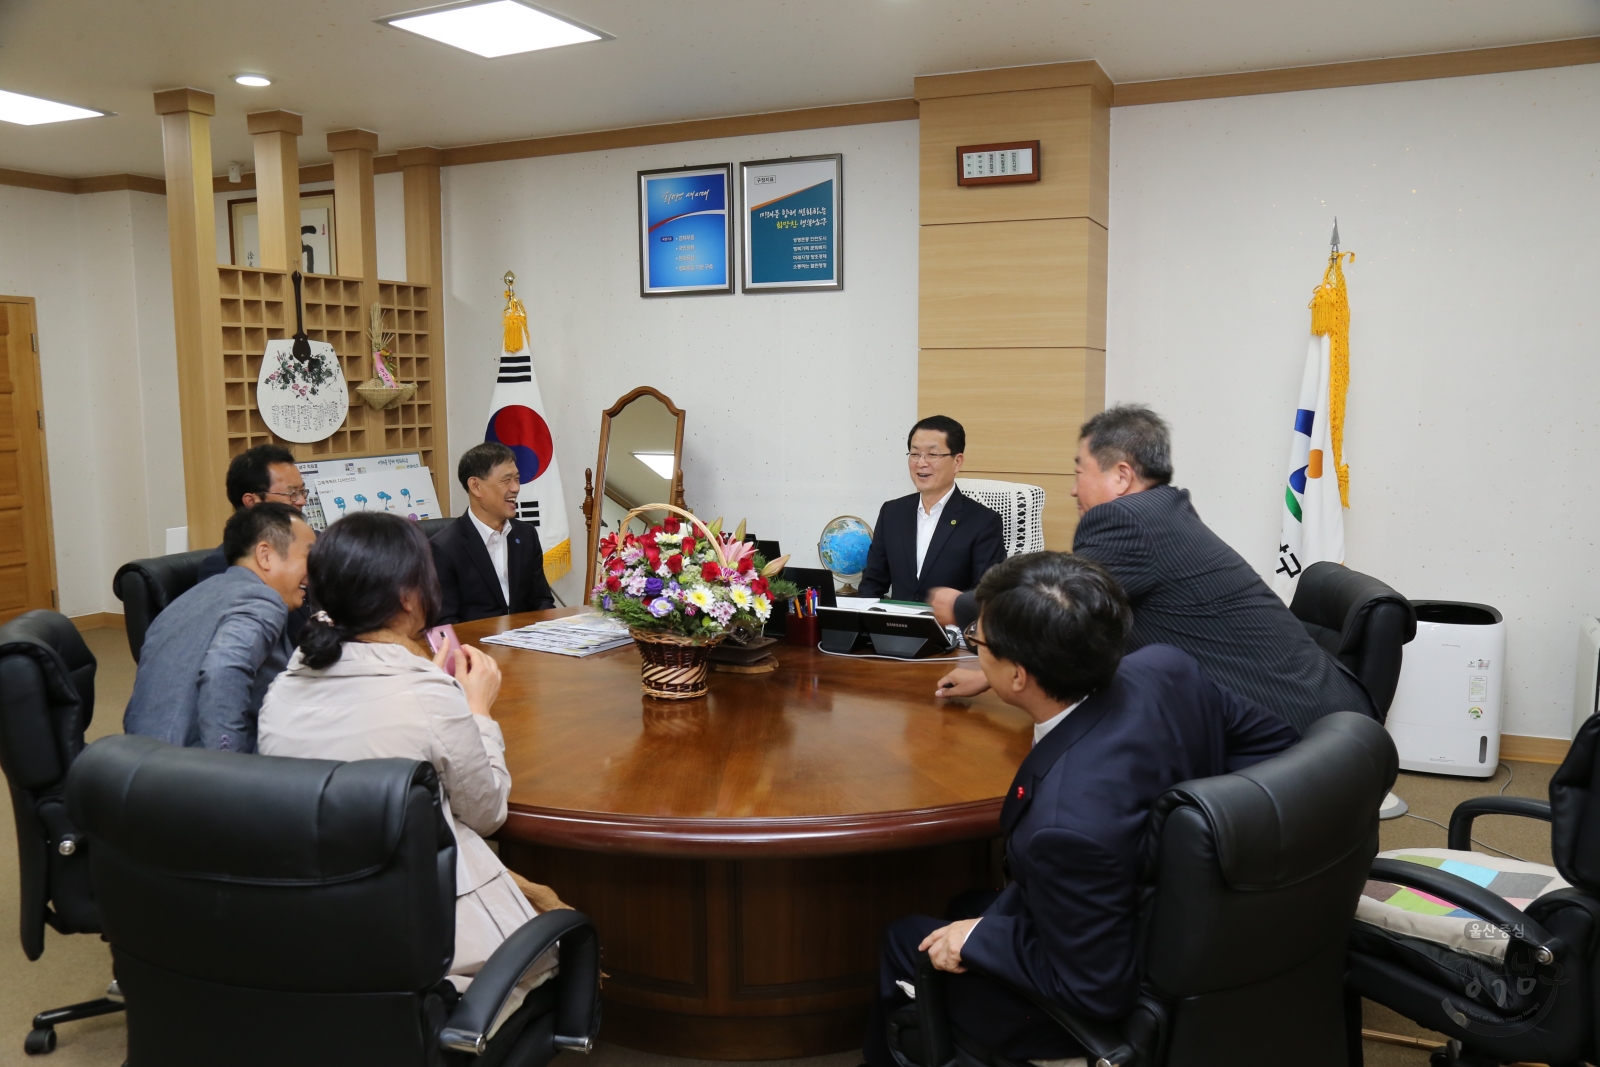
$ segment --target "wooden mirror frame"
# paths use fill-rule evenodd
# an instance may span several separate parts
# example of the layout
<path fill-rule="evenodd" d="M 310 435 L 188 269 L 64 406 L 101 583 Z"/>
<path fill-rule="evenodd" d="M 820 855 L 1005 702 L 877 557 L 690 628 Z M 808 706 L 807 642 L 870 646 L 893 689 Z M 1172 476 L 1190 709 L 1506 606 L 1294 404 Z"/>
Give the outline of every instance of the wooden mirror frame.
<path fill-rule="evenodd" d="M 624 395 L 602 414 L 597 463 L 595 468 L 585 470 L 585 495 L 582 507 L 587 527 L 587 559 L 583 603 L 589 603 L 595 580 L 600 525 L 598 511 L 599 501 L 596 490 L 603 496 L 605 482 L 611 420 L 634 400 L 645 395 L 652 396 L 662 403 L 677 421 L 674 449 L 674 473 L 671 496 L 667 503 L 684 508 L 682 469 L 682 448 L 686 411 L 677 407 L 664 393 L 652 387 L 641 386 Z"/>

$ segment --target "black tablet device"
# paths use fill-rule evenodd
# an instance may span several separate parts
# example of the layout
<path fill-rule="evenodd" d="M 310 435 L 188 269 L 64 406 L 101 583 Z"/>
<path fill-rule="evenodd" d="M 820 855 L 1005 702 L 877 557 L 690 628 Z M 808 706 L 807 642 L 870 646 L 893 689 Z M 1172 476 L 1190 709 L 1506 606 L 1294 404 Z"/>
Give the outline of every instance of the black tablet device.
<path fill-rule="evenodd" d="M 865 642 L 864 612 L 832 607 L 819 607 L 818 611 L 820 638 L 820 647 L 826 652 L 849 653 Z"/>
<path fill-rule="evenodd" d="M 875 652 L 882 655 L 908 659 L 948 652 L 952 646 L 946 631 L 931 614 L 906 614 L 869 610 L 859 613 L 862 627 L 869 636 Z"/>

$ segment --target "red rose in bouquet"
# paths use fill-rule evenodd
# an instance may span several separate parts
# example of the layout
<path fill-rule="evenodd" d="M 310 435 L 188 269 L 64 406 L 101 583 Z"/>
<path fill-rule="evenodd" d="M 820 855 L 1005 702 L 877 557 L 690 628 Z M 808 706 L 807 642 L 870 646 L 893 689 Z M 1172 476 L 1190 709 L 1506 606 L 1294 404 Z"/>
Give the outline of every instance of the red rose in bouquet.
<path fill-rule="evenodd" d="M 605 583 L 608 590 L 612 592 L 616 592 L 620 590 L 622 584 L 620 579 L 616 576 L 612 576 L 607 578 Z"/>
<path fill-rule="evenodd" d="M 701 579 L 708 582 L 715 581 L 722 575 L 722 570 L 718 563 L 714 561 L 706 561 L 701 568 Z"/>
<path fill-rule="evenodd" d="M 607 569 L 614 575 L 620 575 L 625 570 L 626 566 L 623 560 L 619 557 L 612 557 L 607 563 Z"/>
<path fill-rule="evenodd" d="M 675 534 L 679 532 L 681 524 L 676 516 L 672 515 L 668 515 L 664 521 L 663 528 L 666 533 Z"/>
<path fill-rule="evenodd" d="M 684 556 L 680 553 L 676 553 L 666 558 L 666 565 L 670 573 L 675 575 L 681 573 L 684 563 Z"/>

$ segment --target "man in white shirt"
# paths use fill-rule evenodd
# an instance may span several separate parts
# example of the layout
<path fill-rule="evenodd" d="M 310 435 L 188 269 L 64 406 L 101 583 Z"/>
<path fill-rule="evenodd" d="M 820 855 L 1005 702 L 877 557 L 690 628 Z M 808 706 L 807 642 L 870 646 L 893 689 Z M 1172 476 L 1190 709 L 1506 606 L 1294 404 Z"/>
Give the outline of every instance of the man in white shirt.
<path fill-rule="evenodd" d="M 458 478 L 470 497 L 468 511 L 430 541 L 442 592 L 440 622 L 462 622 L 555 607 L 554 595 L 545 576 L 543 553 L 535 523 L 516 518 L 521 477 L 515 453 L 503 444 L 487 442 L 466 450 L 458 464 Z"/>
<path fill-rule="evenodd" d="M 965 431 L 959 422 L 943 415 L 920 419 L 907 437 L 908 470 L 916 492 L 887 502 L 881 508 L 860 589 L 860 596 L 925 602 L 928 590 L 941 587 L 972 589 L 988 569 L 1005 558 L 1002 521 L 997 514 L 961 493 L 954 483 L 964 463 Z"/>

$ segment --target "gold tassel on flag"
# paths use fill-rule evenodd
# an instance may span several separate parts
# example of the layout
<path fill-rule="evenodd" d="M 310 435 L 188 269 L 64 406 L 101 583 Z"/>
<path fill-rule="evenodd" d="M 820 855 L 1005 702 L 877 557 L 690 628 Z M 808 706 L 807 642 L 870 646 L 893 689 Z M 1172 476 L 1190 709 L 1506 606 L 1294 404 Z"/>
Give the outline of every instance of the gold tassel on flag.
<path fill-rule="evenodd" d="M 1342 506 L 1349 508 L 1349 470 L 1342 457 L 1342 442 L 1349 378 L 1349 331 L 1350 313 L 1342 260 L 1347 256 L 1352 263 L 1356 257 L 1354 252 L 1334 253 L 1330 257 L 1322 283 L 1316 287 L 1309 307 L 1312 311 L 1312 332 L 1317 335 L 1327 335 L 1330 339 L 1330 371 L 1329 422 L 1335 471 L 1338 481 Z"/>
<path fill-rule="evenodd" d="M 508 270 L 503 278 L 507 303 L 504 314 L 504 350 L 508 353 L 514 353 L 522 350 L 527 334 L 527 316 L 524 306 L 514 293 L 514 274 Z"/>

